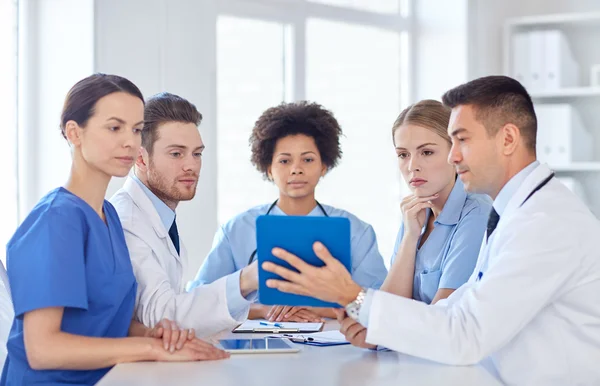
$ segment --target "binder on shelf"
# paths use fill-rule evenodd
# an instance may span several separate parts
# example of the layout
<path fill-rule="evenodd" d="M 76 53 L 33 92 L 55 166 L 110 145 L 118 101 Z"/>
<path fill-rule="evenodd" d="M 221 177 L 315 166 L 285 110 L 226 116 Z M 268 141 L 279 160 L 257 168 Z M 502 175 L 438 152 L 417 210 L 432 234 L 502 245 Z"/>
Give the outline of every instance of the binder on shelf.
<path fill-rule="evenodd" d="M 574 59 L 565 34 L 559 30 L 549 30 L 543 32 L 544 36 L 544 49 L 545 55 L 544 66 L 544 88 L 548 90 L 554 90 L 569 87 L 575 87 L 579 85 L 579 70 L 578 65 Z"/>
<path fill-rule="evenodd" d="M 511 73 L 512 77 L 522 83 L 526 88 L 530 88 L 529 67 L 529 34 L 525 32 L 521 32 L 513 35 L 512 40 L 513 47 L 512 56 Z"/>
<path fill-rule="evenodd" d="M 566 35 L 560 30 L 555 29 L 551 30 L 536 30 L 525 32 L 516 32 L 511 36 L 512 52 L 510 74 L 518 80 L 530 91 L 548 91 L 580 86 L 580 73 L 579 66 L 572 53 Z"/>
<path fill-rule="evenodd" d="M 574 162 L 588 162 L 592 160 L 593 154 L 593 138 L 585 128 L 576 110 L 570 104 L 564 103 L 557 104 L 539 104 L 535 105 L 535 109 L 538 122 L 538 131 L 536 149 L 540 160 L 549 164 L 559 166 L 564 165 L 568 165 Z"/>
<path fill-rule="evenodd" d="M 545 79 L 544 75 L 545 71 L 545 63 L 544 65 L 545 57 L 544 53 L 545 47 L 545 31 L 530 31 L 529 34 L 529 71 L 528 76 L 526 79 L 526 84 L 528 84 L 530 90 L 535 91 L 543 90 L 545 87 Z"/>
<path fill-rule="evenodd" d="M 590 83 L 591 87 L 600 87 L 600 64 L 596 64 L 591 66 L 590 71 Z"/>

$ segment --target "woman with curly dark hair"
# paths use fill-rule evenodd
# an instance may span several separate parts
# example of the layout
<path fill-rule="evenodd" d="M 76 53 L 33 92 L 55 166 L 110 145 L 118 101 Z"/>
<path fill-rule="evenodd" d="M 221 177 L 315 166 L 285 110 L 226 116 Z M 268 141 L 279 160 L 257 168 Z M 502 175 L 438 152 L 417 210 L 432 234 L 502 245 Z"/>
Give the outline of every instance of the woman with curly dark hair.
<path fill-rule="evenodd" d="M 352 275 L 361 285 L 379 288 L 387 273 L 377 246 L 376 237 L 372 226 L 362 221 L 352 214 L 340 209 L 320 204 L 315 197 L 315 189 L 321 178 L 339 163 L 342 153 L 339 142 L 342 131 L 333 114 L 317 103 L 302 102 L 284 103 L 266 110 L 257 120 L 250 138 L 252 154 L 251 161 L 261 173 L 279 188 L 279 198 L 274 202 L 252 208 L 238 215 L 217 230 L 212 249 L 190 287 L 212 282 L 236 271 L 255 261 L 256 243 L 255 219 L 261 215 L 295 215 L 344 217 L 350 219 L 351 225 Z M 250 308 L 249 319 L 265 318 L 275 321 L 320 321 L 322 316 L 336 317 L 332 310 L 300 307 L 255 305 Z"/>

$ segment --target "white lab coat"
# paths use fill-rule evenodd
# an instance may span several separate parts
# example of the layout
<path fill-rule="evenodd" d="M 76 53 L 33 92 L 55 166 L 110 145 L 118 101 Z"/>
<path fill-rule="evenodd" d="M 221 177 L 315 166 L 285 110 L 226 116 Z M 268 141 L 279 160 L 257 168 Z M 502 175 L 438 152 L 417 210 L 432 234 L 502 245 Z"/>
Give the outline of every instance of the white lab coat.
<path fill-rule="evenodd" d="M 208 336 L 225 329 L 232 328 L 247 318 L 247 312 L 241 314 L 242 320 L 233 319 L 228 308 L 226 292 L 226 276 L 210 284 L 198 287 L 186 293 L 182 275 L 188 267 L 187 252 L 182 240 L 180 240 L 180 256 L 177 252 L 154 205 L 136 181 L 129 177 L 122 188 L 110 199 L 120 217 L 138 286 L 134 317 L 146 326 L 152 327 L 163 318 L 175 320 L 181 328 L 194 328 L 198 336 Z"/>
<path fill-rule="evenodd" d="M 600 224 L 579 199 L 560 182 L 555 177 L 521 206 L 531 191 L 552 172 L 546 165 L 539 165 L 527 178 L 510 200 L 495 231 L 487 242 L 483 242 L 476 269 L 470 279 L 447 299 L 433 306 L 379 291 L 373 294 L 368 320 L 367 342 L 384 346 L 404 353 L 448 364 L 459 365 L 475 364 L 487 357 L 492 361 L 503 381 L 509 384 L 540 385 L 600 385 Z M 483 274 L 481 280 L 477 280 L 480 270 Z"/>

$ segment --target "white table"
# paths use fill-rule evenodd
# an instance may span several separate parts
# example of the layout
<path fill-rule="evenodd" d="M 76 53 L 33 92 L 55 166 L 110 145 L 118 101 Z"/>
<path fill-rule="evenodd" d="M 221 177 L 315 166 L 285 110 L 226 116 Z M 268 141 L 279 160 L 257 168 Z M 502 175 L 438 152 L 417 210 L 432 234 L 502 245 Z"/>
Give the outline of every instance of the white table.
<path fill-rule="evenodd" d="M 343 346 L 319 347 L 301 345 L 302 349 L 299 353 L 281 354 L 260 354 L 232 355 L 230 359 L 219 361 L 176 363 L 165 363 L 149 362 L 120 364 L 114 367 L 98 384 L 99 386 L 118 385 L 205 385 L 233 386 L 252 385 L 260 386 L 331 385 L 349 386 L 404 385 L 474 385 L 481 386 L 502 384 L 485 366 L 456 367 L 442 365 L 393 352 L 378 352 L 358 348 L 348 345 Z M 251 334 L 236 334 L 225 332 L 219 335 L 220 338 L 246 338 Z M 325 330 L 337 329 L 337 322 L 328 322 L 325 326 Z M 261 335 L 252 333 L 253 338 Z"/>

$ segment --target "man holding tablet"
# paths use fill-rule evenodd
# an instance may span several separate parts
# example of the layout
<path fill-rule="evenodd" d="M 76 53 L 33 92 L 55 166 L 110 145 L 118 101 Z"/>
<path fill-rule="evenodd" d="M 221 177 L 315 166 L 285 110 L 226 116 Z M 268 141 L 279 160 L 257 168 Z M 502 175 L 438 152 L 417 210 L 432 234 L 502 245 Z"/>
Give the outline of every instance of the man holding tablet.
<path fill-rule="evenodd" d="M 316 241 L 320 241 L 326 244 L 330 252 L 334 255 L 350 273 L 352 267 L 351 256 L 351 224 L 347 218 L 339 217 L 287 216 L 260 216 L 257 220 L 257 240 L 258 260 L 260 264 L 266 261 L 280 261 L 270 253 L 274 247 L 278 247 L 304 257 L 305 261 L 312 265 L 321 266 L 322 262 L 314 253 L 311 246 Z M 261 304 L 270 305 L 284 304 L 288 306 L 321 307 L 339 307 L 334 303 L 329 303 L 310 297 L 283 293 L 265 285 L 265 281 L 272 278 L 276 278 L 276 275 L 259 268 L 259 300 Z"/>
<path fill-rule="evenodd" d="M 282 277 L 285 281 L 271 279 L 266 284 L 281 291 L 316 297 L 345 306 L 348 318 L 340 311 L 341 331 L 356 346 L 379 345 L 411 355 L 453 365 L 471 365 L 490 357 L 503 382 L 511 384 L 558 385 L 600 383 L 600 367 L 597 362 L 600 348 L 600 254 L 596 240 L 600 231 L 600 223 L 583 203 L 556 178 L 551 170 L 537 161 L 535 150 L 537 123 L 530 95 L 518 81 L 502 76 L 492 76 L 474 80 L 449 91 L 443 97 L 443 103 L 453 109 L 447 133 L 453 138 L 448 161 L 453 164 L 467 191 L 489 194 L 494 200 L 487 231 L 475 270 L 469 281 L 451 295 L 433 306 L 384 292 L 361 288 L 342 265 L 318 242 L 313 249 L 325 264 L 322 268 L 313 267 L 290 253 L 276 248 L 272 253 L 300 271 L 295 272 L 269 262 L 264 263 L 263 268 Z"/>

